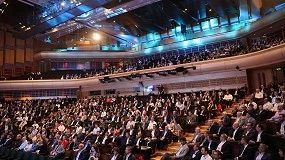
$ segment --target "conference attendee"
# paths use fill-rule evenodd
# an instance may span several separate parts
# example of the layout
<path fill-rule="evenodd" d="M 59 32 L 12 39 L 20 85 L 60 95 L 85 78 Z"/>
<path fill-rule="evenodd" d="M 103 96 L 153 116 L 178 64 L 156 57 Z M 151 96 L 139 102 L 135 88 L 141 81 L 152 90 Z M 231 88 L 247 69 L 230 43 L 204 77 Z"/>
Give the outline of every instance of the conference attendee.
<path fill-rule="evenodd" d="M 267 152 L 268 146 L 266 144 L 260 143 L 258 149 L 259 150 L 255 152 L 254 160 L 271 160 L 272 158 L 271 154 Z"/>
<path fill-rule="evenodd" d="M 216 133 L 218 137 L 222 134 L 227 134 L 227 129 L 224 125 L 223 121 L 221 120 L 217 123 L 219 123 L 219 126 L 217 130 L 217 133 Z"/>
<path fill-rule="evenodd" d="M 270 138 L 269 135 L 264 132 L 264 128 L 265 128 L 263 124 L 257 124 L 256 126 L 257 136 L 256 141 L 252 140 L 248 141 L 252 144 L 255 144 L 256 147 L 259 146 L 260 143 L 268 144 Z"/>
<path fill-rule="evenodd" d="M 273 104 L 267 99 L 269 98 L 264 98 L 264 102 L 263 107 L 264 110 L 271 111 L 273 108 Z"/>
<path fill-rule="evenodd" d="M 193 160 L 200 160 L 200 159 L 202 155 L 199 149 L 199 144 L 194 144 L 193 147 L 183 159 L 184 160 L 190 160 L 188 159 Z"/>
<path fill-rule="evenodd" d="M 240 127 L 238 122 L 235 122 L 232 127 L 229 131 L 229 133 L 228 140 L 239 141 L 241 140 L 243 132 L 243 129 Z"/>
<path fill-rule="evenodd" d="M 267 119 L 268 115 L 268 110 L 265 110 L 263 105 L 259 105 L 258 107 L 258 111 L 256 112 L 255 119 L 258 121 L 265 121 Z"/>
<path fill-rule="evenodd" d="M 78 160 L 84 160 L 88 159 L 88 154 L 84 148 L 84 144 L 82 143 L 80 143 L 78 147 L 77 153 L 75 154 L 75 158 L 73 159 Z"/>
<path fill-rule="evenodd" d="M 225 159 L 231 159 L 232 157 L 232 147 L 230 142 L 226 140 L 228 139 L 228 138 L 226 134 L 221 134 L 220 139 L 220 143 L 218 145 L 216 150 L 220 151 L 222 154 L 222 158 Z"/>
<path fill-rule="evenodd" d="M 208 151 L 207 147 L 202 147 L 201 149 L 201 153 L 202 155 L 200 159 L 201 160 L 213 160 Z"/>
<path fill-rule="evenodd" d="M 123 158 L 120 154 L 120 149 L 118 147 L 114 147 L 113 150 L 113 155 L 108 159 L 111 160 L 122 160 Z"/>
<path fill-rule="evenodd" d="M 216 134 L 218 130 L 219 127 L 218 124 L 219 123 L 213 122 L 214 121 L 210 119 L 209 121 L 208 119 L 208 125 L 209 127 L 207 129 L 210 134 Z"/>
<path fill-rule="evenodd" d="M 222 155 L 220 151 L 216 150 L 213 150 L 213 151 L 211 155 L 213 159 L 214 160 L 221 160 L 221 155 Z"/>
<path fill-rule="evenodd" d="M 195 132 L 193 138 L 190 142 L 190 146 L 193 146 L 195 144 L 199 144 L 200 145 L 202 141 L 203 141 L 205 137 L 204 137 L 202 132 L 201 134 L 201 130 L 200 127 L 196 127 L 195 130 Z"/>
<path fill-rule="evenodd" d="M 177 153 L 168 153 L 164 154 L 162 158 L 160 159 L 163 160 L 179 160 L 183 159 L 188 152 L 189 150 L 189 148 L 186 141 L 186 138 L 181 138 L 180 140 L 181 144 L 179 148 L 176 152 Z"/>
<path fill-rule="evenodd" d="M 254 129 L 253 124 L 254 123 L 248 122 L 245 129 L 243 133 L 243 137 L 245 137 L 246 136 L 248 140 L 256 141 L 257 137 L 257 131 Z"/>
<path fill-rule="evenodd" d="M 163 131 L 161 132 L 160 137 L 157 141 L 157 148 L 160 149 L 164 149 L 165 147 L 171 139 L 172 133 L 168 128 L 168 126 L 165 126 Z"/>
<path fill-rule="evenodd" d="M 64 148 L 60 140 L 59 142 L 50 153 L 50 157 L 57 158 L 64 158 L 65 149 Z"/>
<path fill-rule="evenodd" d="M 234 160 L 249 160 L 253 159 L 254 155 L 253 152 L 254 154 L 253 150 L 254 151 L 252 147 L 251 147 L 249 143 L 249 139 L 246 138 L 248 137 L 242 137 L 241 142 L 241 146 L 239 152 L 238 157 L 235 157 Z"/>
<path fill-rule="evenodd" d="M 124 155 L 123 160 L 136 160 L 136 158 L 132 153 L 132 147 L 131 146 L 127 146 L 125 150 L 125 157 Z"/>
<path fill-rule="evenodd" d="M 226 108 L 232 107 L 231 106 L 233 100 L 233 98 L 232 94 L 229 93 L 229 91 L 227 91 L 223 98 L 224 103 L 226 106 Z"/>
<path fill-rule="evenodd" d="M 276 113 L 275 114 L 275 115 L 270 118 L 270 121 L 273 121 L 280 122 L 281 115 L 285 114 L 285 112 L 283 104 L 278 104 Z"/>
<path fill-rule="evenodd" d="M 282 114 L 280 117 L 280 128 L 279 132 L 276 132 L 277 137 L 278 136 L 285 137 L 285 114 Z"/>

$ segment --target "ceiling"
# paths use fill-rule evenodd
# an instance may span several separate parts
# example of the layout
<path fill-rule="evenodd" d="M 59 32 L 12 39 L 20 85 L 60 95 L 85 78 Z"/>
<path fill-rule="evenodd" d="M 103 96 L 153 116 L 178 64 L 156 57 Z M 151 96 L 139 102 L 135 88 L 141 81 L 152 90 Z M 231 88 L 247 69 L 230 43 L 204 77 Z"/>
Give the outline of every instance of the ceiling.
<path fill-rule="evenodd" d="M 123 43 L 137 43 L 136 38 L 153 32 L 164 33 L 168 32 L 168 30 L 181 25 L 193 26 L 197 25 L 201 22 L 214 17 L 229 17 L 239 14 L 239 0 L 92 0 L 93 4 L 88 4 L 91 0 L 71 0 L 72 4 L 67 0 L 5 0 L 9 5 L 5 7 L 3 14 L 0 15 L 0 23 L 9 25 L 11 30 L 16 37 L 24 39 L 32 36 L 38 39 L 44 40 L 48 39 L 55 40 L 66 35 L 74 32 L 78 30 L 97 31 L 104 35 Z M 70 4 L 72 7 L 60 5 L 63 1 Z M 56 4 L 58 10 L 54 9 Z M 0 7 L 3 7 L 3 2 Z M 40 14 L 42 17 L 38 18 Z"/>

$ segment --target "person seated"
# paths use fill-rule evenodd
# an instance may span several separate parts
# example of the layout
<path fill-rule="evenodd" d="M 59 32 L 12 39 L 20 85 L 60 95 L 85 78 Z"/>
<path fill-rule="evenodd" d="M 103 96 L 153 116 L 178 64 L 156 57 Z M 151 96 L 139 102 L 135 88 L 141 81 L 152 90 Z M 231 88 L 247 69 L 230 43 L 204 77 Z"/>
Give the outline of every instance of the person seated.
<path fill-rule="evenodd" d="M 120 153 L 120 149 L 118 147 L 114 147 L 113 150 L 113 155 L 108 159 L 111 160 L 122 160 L 123 159 L 122 155 L 118 154 Z"/>
<path fill-rule="evenodd" d="M 232 146 L 230 142 L 228 140 L 227 142 L 228 136 L 225 134 L 221 134 L 220 138 L 220 142 L 217 147 L 216 150 L 220 151 L 222 154 L 222 159 L 231 159 L 233 158 L 232 151 Z"/>
<path fill-rule="evenodd" d="M 259 150 L 255 152 L 254 160 L 271 160 L 272 158 L 271 154 L 269 153 L 268 153 L 267 149 L 268 151 L 268 146 L 266 144 L 262 143 L 260 143 L 258 149 Z"/>
<path fill-rule="evenodd" d="M 226 106 L 226 108 L 230 108 L 233 100 L 233 98 L 232 94 L 229 93 L 229 91 L 227 91 L 223 98 L 223 102 Z"/>
<path fill-rule="evenodd" d="M 163 160 L 179 160 L 183 159 L 188 152 L 189 150 L 189 148 L 186 141 L 186 138 L 181 138 L 180 140 L 181 144 L 179 148 L 176 152 L 177 153 L 168 153 L 164 154 L 162 158 L 160 159 Z"/>
<path fill-rule="evenodd" d="M 202 155 L 200 160 L 213 160 L 209 153 L 208 149 L 206 148 L 208 147 L 202 147 L 201 150 Z"/>
<path fill-rule="evenodd" d="M 254 151 L 252 146 L 250 146 L 249 141 L 250 140 L 246 137 L 242 137 L 241 142 L 241 146 L 239 152 L 238 157 L 235 157 L 234 160 L 250 160 L 254 158 L 254 154 L 253 154 L 254 152 L 252 151 Z"/>
<path fill-rule="evenodd" d="M 228 140 L 239 141 L 241 140 L 243 132 L 243 129 L 240 127 L 238 122 L 235 122 L 229 132 Z"/>
<path fill-rule="evenodd" d="M 222 155 L 220 151 L 216 150 L 214 150 L 211 155 L 213 159 L 214 160 L 221 160 Z"/>
<path fill-rule="evenodd" d="M 279 104 L 277 108 L 277 110 L 274 116 L 273 116 L 268 120 L 271 121 L 280 122 L 281 116 L 283 114 L 285 114 L 285 110 L 284 109 L 283 104 Z"/>
<path fill-rule="evenodd" d="M 50 153 L 50 157 L 57 158 L 63 158 L 65 151 L 65 150 L 63 146 L 61 141 L 58 142 L 58 143 Z"/>
<path fill-rule="evenodd" d="M 262 100 L 263 102 L 264 94 L 259 90 L 261 89 L 256 89 L 256 92 L 254 94 L 254 101 L 258 103 L 256 104 L 261 104 Z"/>
<path fill-rule="evenodd" d="M 281 137 L 285 138 L 285 114 L 282 114 L 280 117 L 280 128 L 279 132 L 276 132 L 276 135 Z"/>
<path fill-rule="evenodd" d="M 172 136 L 172 132 L 168 129 L 168 126 L 165 126 L 165 127 L 161 134 L 160 133 L 160 137 L 157 141 L 157 147 L 158 149 L 162 149 L 165 148 L 170 141 Z"/>
<path fill-rule="evenodd" d="M 258 111 L 256 112 L 255 119 L 258 121 L 266 121 L 266 120 L 268 116 L 268 110 L 264 110 L 263 106 L 264 107 L 263 105 L 259 105 L 258 107 Z"/>
<path fill-rule="evenodd" d="M 132 147 L 131 146 L 127 146 L 125 150 L 125 157 L 124 155 L 123 160 L 136 160 L 136 158 L 132 153 Z"/>

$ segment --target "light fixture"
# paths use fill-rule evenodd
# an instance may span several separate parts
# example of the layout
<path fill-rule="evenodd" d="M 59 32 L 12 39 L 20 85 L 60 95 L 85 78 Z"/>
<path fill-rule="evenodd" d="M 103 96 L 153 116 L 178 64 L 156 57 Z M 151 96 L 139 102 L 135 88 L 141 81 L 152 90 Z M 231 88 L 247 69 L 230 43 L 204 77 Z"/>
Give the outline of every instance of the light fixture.
<path fill-rule="evenodd" d="M 209 9 L 210 13 L 212 10 L 213 9 Z"/>
<path fill-rule="evenodd" d="M 65 6 L 65 2 L 61 2 L 61 6 Z"/>
<path fill-rule="evenodd" d="M 96 33 L 93 34 L 93 39 L 96 40 L 100 40 L 101 38 L 100 34 Z"/>
<path fill-rule="evenodd" d="M 187 11 L 187 8 L 184 10 Z"/>

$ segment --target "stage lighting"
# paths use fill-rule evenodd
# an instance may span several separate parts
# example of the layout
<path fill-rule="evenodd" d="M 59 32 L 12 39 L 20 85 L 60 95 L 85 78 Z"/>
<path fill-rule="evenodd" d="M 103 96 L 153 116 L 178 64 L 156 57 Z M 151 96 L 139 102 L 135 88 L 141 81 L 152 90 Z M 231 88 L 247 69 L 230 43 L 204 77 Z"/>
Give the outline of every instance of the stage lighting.
<path fill-rule="evenodd" d="M 101 39 L 101 35 L 97 33 L 94 33 L 93 35 L 93 39 L 96 40 L 100 40 Z"/>

